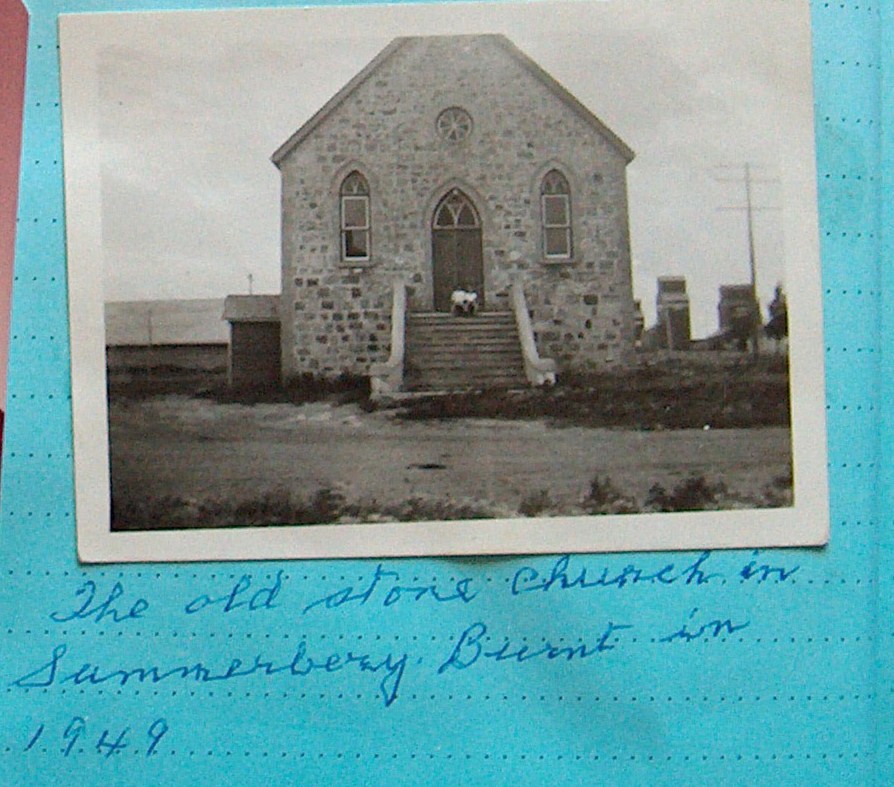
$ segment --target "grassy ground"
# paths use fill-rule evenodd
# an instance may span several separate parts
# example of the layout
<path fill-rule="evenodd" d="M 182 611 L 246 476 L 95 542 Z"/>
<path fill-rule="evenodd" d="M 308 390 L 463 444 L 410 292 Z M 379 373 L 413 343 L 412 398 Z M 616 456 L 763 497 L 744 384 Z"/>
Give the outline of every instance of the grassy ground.
<path fill-rule="evenodd" d="M 691 352 L 667 356 L 643 353 L 631 367 L 590 374 L 562 375 L 557 386 L 519 391 L 498 390 L 417 397 L 396 403 L 371 403 L 368 379 L 345 375 L 333 380 L 321 380 L 309 375 L 287 386 L 232 390 L 223 380 L 182 373 L 133 378 L 110 385 L 110 397 L 115 401 L 140 401 L 167 394 L 193 395 L 222 404 L 301 404 L 324 401 L 342 404 L 355 403 L 364 410 L 391 409 L 401 420 L 418 421 L 471 418 L 514 420 L 546 419 L 557 425 L 653 430 L 702 428 L 735 429 L 770 426 L 788 427 L 790 422 L 788 367 L 784 356 L 765 356 L 755 360 L 746 354 Z"/>
<path fill-rule="evenodd" d="M 111 458 L 114 528 L 137 529 L 391 520 L 426 520 L 779 506 L 791 504 L 790 441 L 788 426 L 752 428 L 642 429 L 609 429 L 565 419 L 562 427 L 532 411 L 520 420 L 478 417 L 429 418 L 408 416 L 409 409 L 369 412 L 356 403 L 340 403 L 338 397 L 307 404 L 275 403 L 236 404 L 183 395 L 112 399 L 110 407 Z"/>
<path fill-rule="evenodd" d="M 672 358 L 643 355 L 633 367 L 591 374 L 565 375 L 555 387 L 514 392 L 492 391 L 421 397 L 402 403 L 399 407 L 399 417 L 410 420 L 474 417 L 517 419 L 546 418 L 557 424 L 596 427 L 615 427 L 648 430 L 701 428 L 707 425 L 714 429 L 788 426 L 790 422 L 788 369 L 785 357 L 769 355 L 756 360 L 743 354 L 682 353 Z"/>

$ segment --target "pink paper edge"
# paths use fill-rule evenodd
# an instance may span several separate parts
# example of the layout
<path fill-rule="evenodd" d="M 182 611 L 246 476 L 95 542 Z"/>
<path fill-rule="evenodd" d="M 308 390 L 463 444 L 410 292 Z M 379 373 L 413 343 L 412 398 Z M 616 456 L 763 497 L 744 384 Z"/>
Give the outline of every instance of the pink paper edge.
<path fill-rule="evenodd" d="M 27 10 L 20 0 L 0 0 L 0 28 L 4 33 L 0 38 L 0 196 L 0 284 L 0 408 L 5 404 L 9 337 L 9 325 L 15 244 L 15 236 L 22 135 L 28 20 Z"/>

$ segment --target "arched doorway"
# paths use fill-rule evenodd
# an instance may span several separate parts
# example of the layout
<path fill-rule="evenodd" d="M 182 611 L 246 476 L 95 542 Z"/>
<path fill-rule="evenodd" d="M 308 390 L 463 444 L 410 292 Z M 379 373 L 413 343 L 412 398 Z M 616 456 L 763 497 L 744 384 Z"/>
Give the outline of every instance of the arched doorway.
<path fill-rule="evenodd" d="M 481 225 L 478 213 L 469 197 L 458 189 L 452 189 L 440 201 L 434 211 L 432 223 L 432 250 L 434 307 L 435 311 L 451 311 L 451 293 L 457 288 L 478 293 L 478 307 L 484 307 L 484 280 Z"/>

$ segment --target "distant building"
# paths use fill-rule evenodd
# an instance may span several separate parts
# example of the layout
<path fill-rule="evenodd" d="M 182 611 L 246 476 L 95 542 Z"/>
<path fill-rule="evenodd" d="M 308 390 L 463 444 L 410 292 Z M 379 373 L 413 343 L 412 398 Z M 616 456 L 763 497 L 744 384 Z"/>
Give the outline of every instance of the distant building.
<path fill-rule="evenodd" d="M 227 326 L 222 321 L 223 299 L 197 299 L 193 300 L 161 300 L 110 302 L 105 304 L 106 361 L 109 375 L 118 379 L 160 372 L 193 372 L 223 374 L 227 369 L 228 338 Z"/>
<path fill-rule="evenodd" d="M 749 340 L 753 339 L 755 326 L 760 320 L 760 314 L 752 286 L 748 284 L 739 284 L 735 285 L 721 285 L 719 292 L 718 314 L 719 318 L 719 331 L 724 340 L 732 343 L 739 349 L 743 351 L 747 349 Z"/>
<path fill-rule="evenodd" d="M 689 350 L 691 338 L 690 313 L 690 304 L 686 288 L 686 281 L 684 277 L 658 277 L 658 292 L 656 300 L 657 320 L 656 332 L 659 349 Z"/>

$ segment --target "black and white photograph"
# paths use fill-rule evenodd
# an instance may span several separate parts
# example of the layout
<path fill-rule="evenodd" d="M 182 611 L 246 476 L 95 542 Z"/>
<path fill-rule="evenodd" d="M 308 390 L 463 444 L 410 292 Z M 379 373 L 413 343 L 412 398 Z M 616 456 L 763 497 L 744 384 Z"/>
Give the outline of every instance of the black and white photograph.
<path fill-rule="evenodd" d="M 809 12 L 807 2 L 685 0 L 673 3 L 609 2 L 453 3 L 366 7 L 62 15 L 60 32 L 78 549 L 86 562 L 538 553 L 820 545 L 828 540 L 822 325 Z"/>

